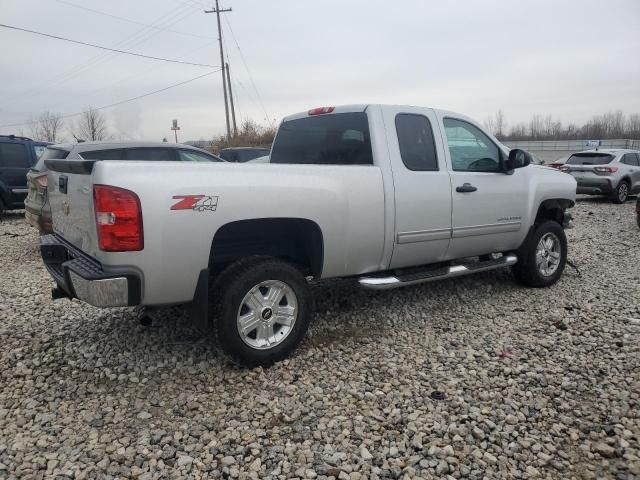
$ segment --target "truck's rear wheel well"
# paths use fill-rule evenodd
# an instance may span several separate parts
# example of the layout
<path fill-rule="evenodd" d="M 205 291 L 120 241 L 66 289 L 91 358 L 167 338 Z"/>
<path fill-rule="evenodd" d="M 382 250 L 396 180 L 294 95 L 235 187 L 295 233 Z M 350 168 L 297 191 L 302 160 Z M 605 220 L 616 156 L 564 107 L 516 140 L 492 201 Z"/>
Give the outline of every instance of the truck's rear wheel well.
<path fill-rule="evenodd" d="M 539 224 L 547 220 L 552 220 L 562 224 L 564 217 L 564 211 L 569 208 L 573 207 L 575 203 L 573 201 L 566 199 L 549 199 L 542 202 L 539 206 L 535 221 L 535 224 Z"/>
<path fill-rule="evenodd" d="M 231 222 L 221 227 L 216 233 L 212 243 L 209 262 L 210 273 L 215 276 L 231 264 L 246 257 L 258 255 L 276 257 L 293 262 L 306 274 L 317 278 L 321 275 L 323 262 L 323 240 L 321 230 L 315 222 L 309 220 L 297 218 L 261 218 Z"/>

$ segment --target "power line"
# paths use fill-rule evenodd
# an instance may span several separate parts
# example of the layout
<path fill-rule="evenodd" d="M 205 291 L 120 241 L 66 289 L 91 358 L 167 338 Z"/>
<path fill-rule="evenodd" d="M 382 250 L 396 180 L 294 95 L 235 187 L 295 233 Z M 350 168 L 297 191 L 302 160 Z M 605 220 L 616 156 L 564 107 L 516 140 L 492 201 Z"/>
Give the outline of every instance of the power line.
<path fill-rule="evenodd" d="M 138 25 L 148 28 L 157 30 L 170 32 L 176 34 L 200 38 L 207 39 L 215 39 L 212 37 L 174 30 L 140 22 L 127 18 L 111 14 L 90 8 L 70 2 L 66 0 L 55 0 L 60 3 L 61 3 L 80 9 L 91 12 L 108 17 L 116 19 Z"/>
<path fill-rule="evenodd" d="M 0 27 L 24 32 L 46 37 L 91 47 L 122 54 L 130 55 L 143 58 L 186 65 L 213 68 L 218 68 L 218 66 L 206 64 L 195 63 L 146 55 L 97 45 L 85 42 L 69 39 L 67 38 L 26 29 L 19 27 L 12 26 L 4 24 L 0 24 Z"/>
<path fill-rule="evenodd" d="M 236 46 L 240 55 L 242 62 L 248 74 L 251 83 L 255 92 L 260 105 L 265 115 L 265 117 L 273 128 L 273 121 L 267 112 L 262 101 L 261 97 L 256 85 L 243 53 L 240 47 L 234 32 L 228 19 L 226 15 L 223 15 L 224 18 Z"/>
<path fill-rule="evenodd" d="M 220 67 L 205 74 L 180 82 L 161 89 L 150 92 L 131 98 L 106 105 L 94 108 L 94 110 L 102 110 L 110 108 L 147 97 L 153 95 L 166 91 L 173 88 L 187 84 L 215 73 L 221 70 Z M 30 125 L 28 121 L 23 123 L 0 125 L 0 128 L 17 127 Z M 68 118 L 81 115 L 85 112 L 77 112 L 75 113 L 62 115 L 61 118 Z"/>

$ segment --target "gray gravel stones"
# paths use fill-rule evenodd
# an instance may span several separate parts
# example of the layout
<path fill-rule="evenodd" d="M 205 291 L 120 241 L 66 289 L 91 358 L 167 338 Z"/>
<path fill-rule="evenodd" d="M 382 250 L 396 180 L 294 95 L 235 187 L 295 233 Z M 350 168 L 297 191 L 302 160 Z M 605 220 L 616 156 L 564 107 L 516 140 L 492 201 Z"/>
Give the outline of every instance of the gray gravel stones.
<path fill-rule="evenodd" d="M 240 370 L 223 362 L 213 348 L 199 340 L 183 316 L 168 313 L 151 328 L 139 326 L 135 309 L 99 310 L 75 301 L 50 301 L 51 282 L 38 257 L 37 236 L 18 213 L 0 219 L 0 478 L 59 478 L 98 479 L 217 478 L 262 479 L 307 478 L 352 480 L 406 478 L 576 478 L 640 479 L 640 233 L 635 222 L 632 202 L 619 206 L 600 199 L 586 199 L 575 207 L 576 229 L 569 231 L 570 257 L 583 275 L 568 267 L 562 281 L 551 289 L 527 290 L 516 284 L 508 270 L 391 292 L 367 293 L 344 281 L 317 286 L 317 319 L 302 347 L 292 358 L 270 369 Z M 435 389 L 447 393 L 443 401 L 429 397 Z"/>

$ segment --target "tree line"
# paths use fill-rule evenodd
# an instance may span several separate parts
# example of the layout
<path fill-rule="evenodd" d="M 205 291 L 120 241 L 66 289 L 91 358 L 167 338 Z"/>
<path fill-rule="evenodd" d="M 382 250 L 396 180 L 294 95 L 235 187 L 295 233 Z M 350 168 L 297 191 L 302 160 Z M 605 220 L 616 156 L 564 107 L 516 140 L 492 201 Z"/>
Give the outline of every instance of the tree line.
<path fill-rule="evenodd" d="M 565 124 L 551 115 L 534 114 L 527 122 L 519 122 L 508 127 L 503 110 L 498 110 L 495 114 L 487 117 L 482 124 L 495 135 L 499 140 L 561 140 L 592 139 L 640 139 L 640 114 L 627 115 L 621 110 L 613 111 L 593 116 L 585 123 L 581 125 L 574 123 Z"/>
<path fill-rule="evenodd" d="M 112 138 L 105 115 L 100 111 L 92 107 L 87 107 L 76 121 L 69 121 L 65 122 L 61 114 L 47 111 L 36 117 L 31 117 L 28 122 L 28 127 L 29 135 L 32 139 L 54 143 L 59 143 L 66 138 L 65 132 L 77 141 L 91 141 L 106 140 Z"/>

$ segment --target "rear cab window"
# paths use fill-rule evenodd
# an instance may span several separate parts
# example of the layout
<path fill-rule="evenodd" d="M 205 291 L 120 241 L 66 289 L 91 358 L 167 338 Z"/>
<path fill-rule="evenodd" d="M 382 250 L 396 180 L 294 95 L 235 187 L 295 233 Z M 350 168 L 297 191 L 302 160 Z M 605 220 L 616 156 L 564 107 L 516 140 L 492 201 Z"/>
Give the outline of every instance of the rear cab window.
<path fill-rule="evenodd" d="M 416 171 L 438 171 L 438 163 L 432 127 L 430 122 L 427 117 L 417 114 L 398 114 L 395 119 L 396 129 L 401 157 L 404 164 L 409 170 Z"/>
<path fill-rule="evenodd" d="M 570 165 L 603 165 L 608 164 L 614 159 L 613 155 L 601 153 L 582 153 L 576 154 L 570 156 L 566 163 Z"/>
<path fill-rule="evenodd" d="M 130 149 L 125 149 L 125 154 L 124 159 L 129 160 L 160 161 L 172 161 L 176 160 L 175 152 L 167 148 L 134 148 Z"/>
<path fill-rule="evenodd" d="M 355 165 L 373 165 L 373 159 L 367 114 L 363 112 L 351 112 L 304 117 L 283 122 L 280 127 L 276 136 L 270 158 L 270 163 L 289 164 Z"/>
<path fill-rule="evenodd" d="M 108 149 L 106 150 L 98 150 L 82 152 L 79 152 L 79 154 L 83 159 L 88 160 L 122 160 L 124 157 L 124 150 L 120 149 Z"/>

